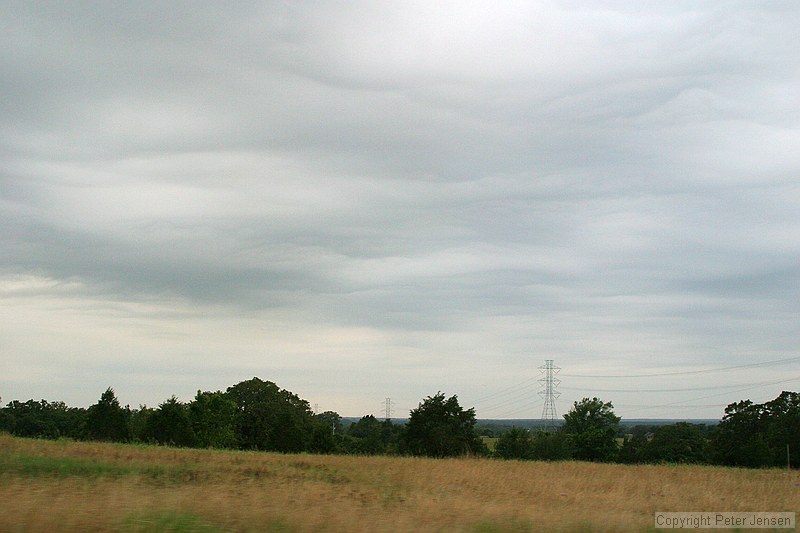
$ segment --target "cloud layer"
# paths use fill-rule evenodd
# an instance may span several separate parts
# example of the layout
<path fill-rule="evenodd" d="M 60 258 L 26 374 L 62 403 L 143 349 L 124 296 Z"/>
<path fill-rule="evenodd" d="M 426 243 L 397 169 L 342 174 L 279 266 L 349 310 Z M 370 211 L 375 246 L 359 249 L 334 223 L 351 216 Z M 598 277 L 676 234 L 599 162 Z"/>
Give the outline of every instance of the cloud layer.
<path fill-rule="evenodd" d="M 0 336 L 2 400 L 43 397 L 88 406 L 110 385 L 130 404 L 156 404 L 173 394 L 188 400 L 198 388 L 217 390 L 257 374 L 343 415 L 379 414 L 384 397 L 393 397 L 399 416 L 438 389 L 458 396 L 482 417 L 539 417 L 538 367 L 551 358 L 564 370 L 559 411 L 585 395 L 611 400 L 624 417 L 719 417 L 725 404 L 742 398 L 771 399 L 800 375 L 797 362 L 765 363 L 800 357 L 796 343 L 800 313 L 800 83 L 800 9 L 791 3 L 760 4 L 579 2 L 525 3 L 314 3 L 86 3 L 75 5 L 9 3 L 0 8 L 0 26 L 6 38 L 0 62 Z"/>

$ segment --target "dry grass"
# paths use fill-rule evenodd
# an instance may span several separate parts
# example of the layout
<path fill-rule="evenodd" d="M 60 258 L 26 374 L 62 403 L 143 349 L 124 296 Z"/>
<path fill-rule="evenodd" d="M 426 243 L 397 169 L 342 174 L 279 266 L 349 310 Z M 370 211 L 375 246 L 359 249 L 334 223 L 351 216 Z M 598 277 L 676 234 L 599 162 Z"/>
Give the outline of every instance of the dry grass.
<path fill-rule="evenodd" d="M 331 532 L 386 531 L 496 532 L 505 531 L 652 531 L 654 511 L 800 511 L 800 477 L 780 470 L 751 470 L 710 467 L 605 465 L 574 462 L 552 463 L 501 461 L 481 459 L 436 460 L 413 458 L 326 456 L 190 450 L 107 444 L 26 440 L 0 435 L 0 531 L 327 531 Z"/>

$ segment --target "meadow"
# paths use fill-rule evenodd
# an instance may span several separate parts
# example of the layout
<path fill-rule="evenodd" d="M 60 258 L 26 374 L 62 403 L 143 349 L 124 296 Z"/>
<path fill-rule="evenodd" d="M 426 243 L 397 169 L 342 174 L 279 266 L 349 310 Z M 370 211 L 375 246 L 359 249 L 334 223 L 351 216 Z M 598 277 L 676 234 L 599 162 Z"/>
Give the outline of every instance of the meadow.
<path fill-rule="evenodd" d="M 754 470 L 704 466 L 594 464 L 578 462 L 526 462 L 471 458 L 455 459 L 335 456 L 185 449 L 118 444 L 22 439 L 0 434 L 0 531 L 231 532 L 504 532 L 529 531 L 598 532 L 653 531 L 654 511 L 800 511 L 800 473 L 781 470 Z"/>

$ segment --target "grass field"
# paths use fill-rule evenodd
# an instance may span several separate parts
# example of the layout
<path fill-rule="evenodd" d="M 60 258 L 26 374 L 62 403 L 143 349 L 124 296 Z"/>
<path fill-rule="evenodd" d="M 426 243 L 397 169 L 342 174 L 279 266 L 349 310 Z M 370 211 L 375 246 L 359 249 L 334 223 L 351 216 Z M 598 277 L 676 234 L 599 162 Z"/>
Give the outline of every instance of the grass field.
<path fill-rule="evenodd" d="M 0 434 L 0 532 L 46 531 L 195 532 L 288 532 L 299 531 L 346 532 L 414 531 L 435 532 L 574 531 L 652 531 L 654 511 L 800 511 L 800 474 L 777 470 L 752 470 L 697 466 L 629 466 L 572 462 L 550 463 L 468 459 L 437 460 L 410 458 L 294 455 L 247 452 L 192 450 L 125 445 L 19 439 Z"/>

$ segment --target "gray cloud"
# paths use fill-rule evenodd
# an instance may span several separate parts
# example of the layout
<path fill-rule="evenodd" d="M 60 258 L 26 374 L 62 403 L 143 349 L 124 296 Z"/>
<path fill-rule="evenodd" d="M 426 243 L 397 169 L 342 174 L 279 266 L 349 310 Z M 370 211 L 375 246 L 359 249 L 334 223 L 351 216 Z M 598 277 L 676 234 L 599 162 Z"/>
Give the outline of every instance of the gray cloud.
<path fill-rule="evenodd" d="M 4 300 L 2 398 L 48 397 L 86 405 L 112 384 L 132 403 L 156 403 L 174 393 L 184 397 L 258 374 L 344 415 L 370 413 L 385 396 L 394 396 L 402 411 L 440 388 L 474 402 L 481 416 L 537 416 L 541 409 L 534 382 L 543 359 L 552 358 L 572 376 L 676 372 L 682 369 L 716 368 L 795 357 L 800 255 L 797 172 L 800 167 L 800 51 L 795 37 L 800 11 L 791 4 L 672 3 L 668 6 L 628 3 L 393 4 L 173 3 L 86 3 L 71 5 L 12 3 L 0 7 L 0 27 L 8 38 L 0 59 L 0 297 Z M 741 392 L 734 385 L 774 382 L 793 373 L 786 363 L 704 376 L 694 402 L 677 393 L 619 393 L 616 405 L 623 416 L 719 416 L 724 405 L 751 393 L 758 402 L 778 395 L 782 382 Z M 560 409 L 603 384 L 574 377 Z M 680 387 L 624 378 L 606 389 L 638 391 Z"/>

